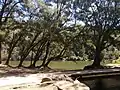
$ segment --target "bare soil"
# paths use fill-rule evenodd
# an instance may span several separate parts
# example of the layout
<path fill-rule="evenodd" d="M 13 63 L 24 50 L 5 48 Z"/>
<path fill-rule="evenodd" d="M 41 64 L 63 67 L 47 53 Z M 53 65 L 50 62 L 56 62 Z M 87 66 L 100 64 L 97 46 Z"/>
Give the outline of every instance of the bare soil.
<path fill-rule="evenodd" d="M 42 71 L 38 69 L 34 69 L 20 68 L 14 68 L 8 67 L 4 65 L 0 65 L 0 90 L 34 90 L 32 89 L 37 90 L 43 90 L 40 87 L 40 83 L 42 79 L 43 78 L 47 77 L 57 79 L 64 79 L 65 74 L 60 71 L 58 72 L 57 70 L 57 72 L 54 70 L 46 70 Z"/>

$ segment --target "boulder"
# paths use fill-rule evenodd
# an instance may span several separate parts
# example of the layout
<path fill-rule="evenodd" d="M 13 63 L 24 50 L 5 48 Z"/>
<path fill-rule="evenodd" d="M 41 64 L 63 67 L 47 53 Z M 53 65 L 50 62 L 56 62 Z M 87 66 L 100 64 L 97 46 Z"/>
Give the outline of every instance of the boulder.
<path fill-rule="evenodd" d="M 40 89 L 38 90 L 90 90 L 90 88 L 84 84 L 78 81 L 78 80 L 73 81 L 69 80 L 71 81 L 67 80 L 65 80 L 53 81 L 52 79 L 48 78 L 43 78 L 42 83 L 41 81 Z M 43 81 L 44 81 L 44 82 L 43 83 Z"/>

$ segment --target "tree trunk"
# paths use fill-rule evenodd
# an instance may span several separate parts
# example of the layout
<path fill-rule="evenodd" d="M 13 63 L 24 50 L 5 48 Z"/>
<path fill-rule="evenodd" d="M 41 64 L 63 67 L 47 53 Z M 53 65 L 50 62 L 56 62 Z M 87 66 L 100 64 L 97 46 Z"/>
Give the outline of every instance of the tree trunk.
<path fill-rule="evenodd" d="M 5 63 L 5 65 L 9 65 L 9 61 L 11 56 L 11 53 L 9 53 L 7 60 Z"/>
<path fill-rule="evenodd" d="M 44 66 L 47 67 L 48 67 L 49 63 L 55 58 L 52 58 L 48 59 L 48 60 Z"/>
<path fill-rule="evenodd" d="M 37 60 L 33 60 L 35 61 L 33 62 L 32 67 L 35 67 L 36 65 Z"/>
<path fill-rule="evenodd" d="M 5 65 L 9 65 L 9 61 L 11 57 L 13 49 L 15 48 L 13 47 L 11 47 L 9 51 L 7 61 L 6 60 Z"/>
<path fill-rule="evenodd" d="M 31 62 L 30 68 L 35 68 L 36 66 L 36 62 L 39 60 L 35 58 L 33 62 L 32 64 Z"/>
<path fill-rule="evenodd" d="M 93 64 L 92 65 L 96 67 L 99 67 L 100 65 L 101 59 L 102 61 L 101 55 L 101 51 L 97 49 L 96 50 L 94 60 Z"/>
<path fill-rule="evenodd" d="M 2 49 L 2 45 L 1 44 L 2 44 L 0 40 L 0 64 L 2 63 L 1 53 Z"/>
<path fill-rule="evenodd" d="M 85 65 L 84 70 L 95 69 L 103 69 L 105 67 L 101 66 L 101 64 L 100 64 L 102 60 L 101 53 L 101 49 L 100 48 L 96 48 L 94 59 L 93 64 L 91 65 L 86 66 Z"/>
<path fill-rule="evenodd" d="M 43 61 L 41 65 L 39 66 L 36 67 L 38 68 L 45 67 L 45 63 L 49 54 L 50 44 L 50 42 L 48 41 L 46 46 L 45 55 L 43 59 Z"/>
<path fill-rule="evenodd" d="M 17 38 L 15 42 L 14 39 L 15 41 L 15 36 L 13 34 L 13 38 L 9 47 L 9 51 L 7 60 L 5 64 L 5 65 L 9 65 L 9 61 L 11 57 L 13 51 L 16 45 L 21 38 L 22 36 L 21 34 L 18 38 L 18 40 Z"/>
<path fill-rule="evenodd" d="M 22 58 L 21 57 L 19 65 L 16 67 L 22 67 L 22 66 L 24 59 Z"/>
<path fill-rule="evenodd" d="M 53 60 L 57 60 L 61 58 L 59 57 L 62 57 L 64 54 L 65 48 L 63 48 L 59 54 L 60 55 L 58 55 L 54 57 L 49 58 L 47 62 L 45 63 L 45 67 L 48 67 L 49 63 Z"/>
<path fill-rule="evenodd" d="M 41 66 L 44 66 L 49 53 L 50 42 L 48 42 L 46 48 L 46 53 Z"/>
<path fill-rule="evenodd" d="M 34 60 L 32 64 L 29 66 L 33 68 L 36 67 L 36 63 L 39 59 L 43 52 L 43 49 L 46 43 L 46 41 L 44 44 L 44 42 L 40 45 L 39 46 L 37 52 L 33 59 Z"/>

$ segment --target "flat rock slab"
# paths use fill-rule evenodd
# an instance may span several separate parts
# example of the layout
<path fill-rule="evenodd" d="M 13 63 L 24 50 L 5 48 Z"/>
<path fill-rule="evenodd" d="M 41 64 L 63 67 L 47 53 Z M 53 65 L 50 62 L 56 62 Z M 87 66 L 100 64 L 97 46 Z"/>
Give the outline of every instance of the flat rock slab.
<path fill-rule="evenodd" d="M 96 74 L 105 73 L 109 73 L 120 72 L 120 68 L 112 68 L 110 69 L 100 69 L 92 70 L 88 70 L 74 71 L 73 71 L 66 73 L 70 75 L 74 74 L 85 75 Z"/>
<path fill-rule="evenodd" d="M 45 73 L 47 74 L 41 73 L 37 73 L 39 74 L 33 74 L 25 75 L 24 77 L 20 76 L 17 77 L 15 76 L 6 77 L 0 78 L 0 90 L 34 90 L 32 89 L 37 90 L 90 90 L 89 87 L 84 84 L 79 82 L 80 81 L 74 81 L 67 76 L 68 75 L 63 74 Z"/>

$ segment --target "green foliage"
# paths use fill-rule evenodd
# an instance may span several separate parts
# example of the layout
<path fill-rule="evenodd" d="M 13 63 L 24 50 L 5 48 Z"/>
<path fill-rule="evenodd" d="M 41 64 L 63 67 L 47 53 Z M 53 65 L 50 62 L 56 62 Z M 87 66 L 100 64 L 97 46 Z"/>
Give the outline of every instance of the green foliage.
<path fill-rule="evenodd" d="M 21 66 L 23 62 L 27 60 L 31 61 L 31 66 L 38 63 L 37 60 L 43 60 L 42 65 L 46 65 L 49 66 L 48 64 L 53 60 L 57 60 L 70 59 L 74 57 L 79 59 L 77 60 L 90 60 L 99 61 L 100 64 L 101 59 L 117 59 L 119 56 L 119 46 L 120 42 L 119 37 L 120 37 L 119 32 L 120 28 L 119 27 L 120 19 L 119 21 L 120 15 L 119 2 L 115 0 L 110 0 L 102 1 L 94 0 L 90 1 L 86 0 L 52 0 L 48 2 L 45 2 L 41 0 L 38 0 L 37 5 L 39 6 L 34 6 L 36 5 L 32 4 L 32 0 L 27 0 L 24 5 L 23 3 L 22 3 L 24 7 L 27 7 L 26 12 L 28 15 L 29 20 L 24 20 L 24 13 L 18 10 L 16 13 L 19 13 L 20 17 L 22 17 L 22 20 L 17 20 L 16 18 L 8 19 L 8 23 L 2 26 L 1 30 L 6 33 L 5 34 L 4 41 L 2 44 L 4 44 L 5 49 L 7 53 L 7 60 L 6 64 L 9 64 L 9 61 L 15 58 L 15 60 L 20 60 L 20 62 L 19 66 Z M 0 33 L 0 39 L 3 38 Z M 84 23 L 84 25 L 83 26 L 80 22 Z"/>
<path fill-rule="evenodd" d="M 113 64 L 120 64 L 120 58 L 117 59 L 112 61 Z"/>
<path fill-rule="evenodd" d="M 78 2 L 77 1 L 76 6 L 76 7 L 78 10 L 76 10 L 77 21 L 78 20 L 84 21 L 87 34 L 84 35 L 87 36 L 86 41 L 86 46 L 92 47 L 91 48 L 91 52 L 93 49 L 94 57 L 94 62 L 93 64 L 97 65 L 96 66 L 100 65 L 101 59 L 102 61 L 101 54 L 102 56 L 102 51 L 112 45 L 116 46 L 115 45 L 115 44 L 120 42 L 115 38 L 114 37 L 118 32 L 120 28 L 118 24 L 120 23 L 119 19 L 120 17 L 120 11 L 118 7 L 119 7 L 119 2 L 117 2 L 110 0 L 101 1 L 95 0 L 90 1 L 86 0 L 82 0 Z"/>

